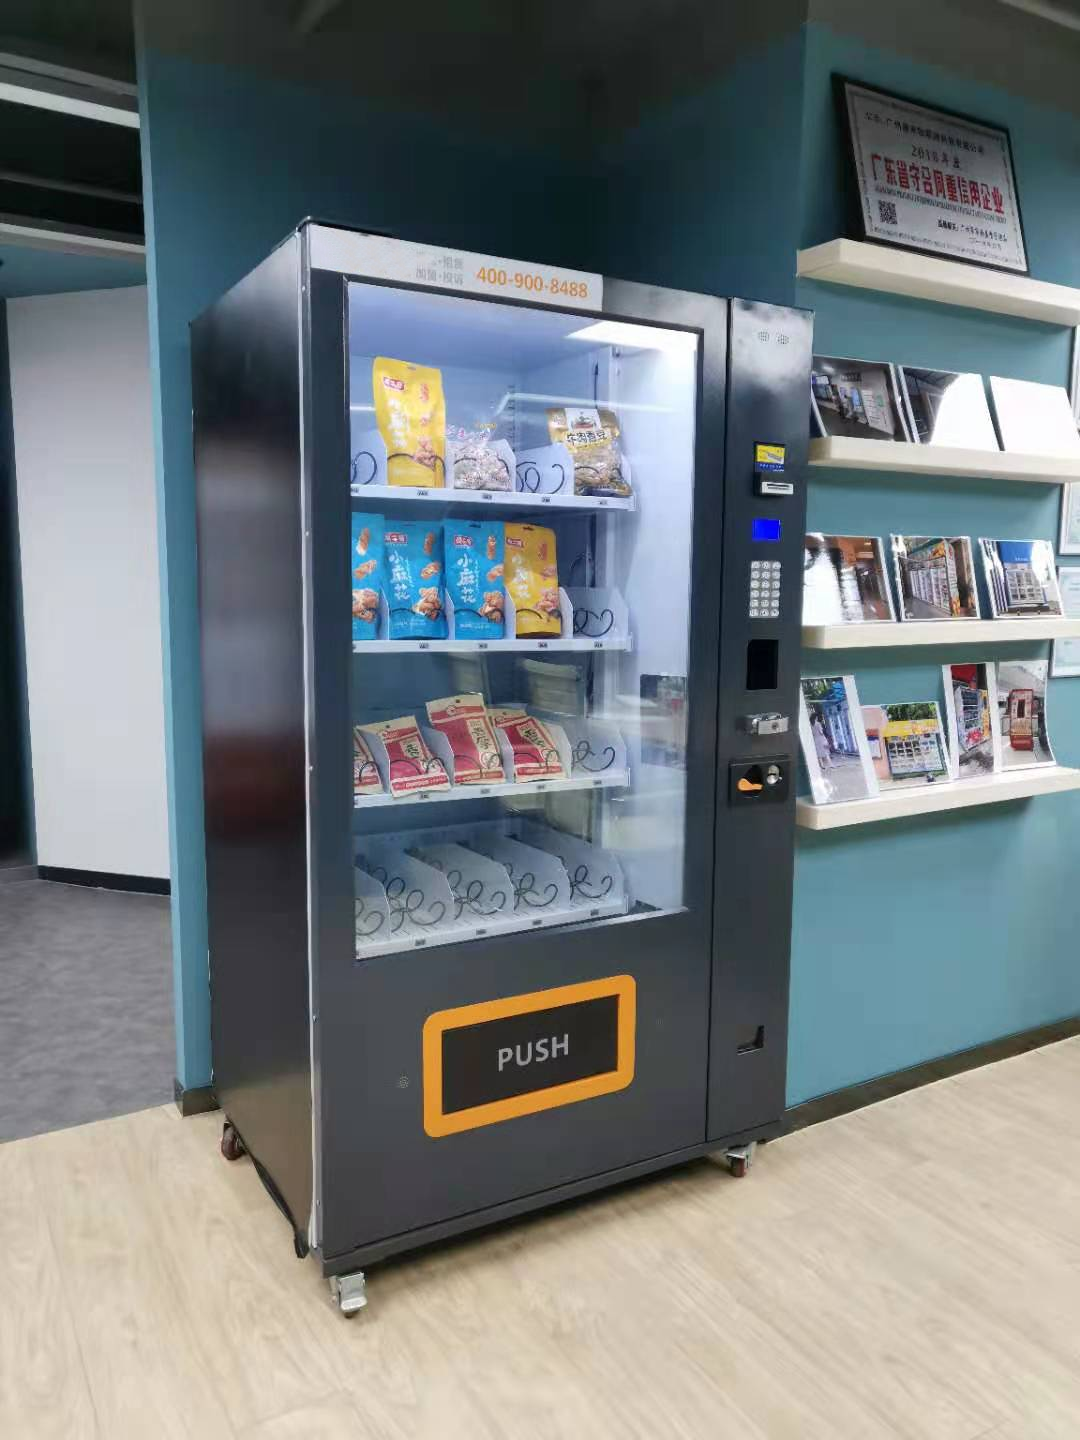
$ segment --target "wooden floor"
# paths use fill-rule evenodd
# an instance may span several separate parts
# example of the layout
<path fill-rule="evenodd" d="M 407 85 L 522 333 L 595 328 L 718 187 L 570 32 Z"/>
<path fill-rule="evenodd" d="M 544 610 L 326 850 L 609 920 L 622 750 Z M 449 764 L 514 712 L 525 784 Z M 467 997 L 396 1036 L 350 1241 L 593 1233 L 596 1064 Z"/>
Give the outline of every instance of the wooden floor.
<path fill-rule="evenodd" d="M 348 1323 L 332 1310 L 314 1264 L 293 1259 L 289 1234 L 246 1160 L 230 1166 L 217 1155 L 218 1116 L 181 1121 L 170 1106 L 0 1146 L 0 1436 L 160 1440 L 336 1440 L 340 1437 L 544 1437 L 678 1437 L 858 1440 L 1078 1440 L 1080 1408 L 1080 1038 L 913 1092 L 764 1147 L 748 1179 L 736 1181 L 711 1162 L 371 1273 L 368 1311 Z"/>

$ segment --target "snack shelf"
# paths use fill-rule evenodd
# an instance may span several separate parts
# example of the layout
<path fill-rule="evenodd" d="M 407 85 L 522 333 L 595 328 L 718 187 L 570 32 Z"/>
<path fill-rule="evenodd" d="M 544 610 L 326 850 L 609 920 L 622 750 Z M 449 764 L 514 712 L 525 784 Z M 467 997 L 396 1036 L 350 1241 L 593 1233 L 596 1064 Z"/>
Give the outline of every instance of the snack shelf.
<path fill-rule="evenodd" d="M 378 637 L 371 640 L 353 640 L 353 655 L 375 656 L 396 653 L 464 653 L 487 652 L 506 653 L 632 651 L 628 607 L 618 590 L 605 587 L 558 587 L 560 635 L 529 637 L 516 636 L 517 616 L 512 594 L 507 590 L 504 596 L 506 637 L 485 640 L 457 637 L 455 608 L 450 594 L 445 595 L 445 611 L 449 636 L 442 639 L 410 638 L 386 639 L 390 626 L 385 593 L 380 594 Z"/>
<path fill-rule="evenodd" d="M 354 809 L 362 809 L 395 806 L 403 807 L 417 803 L 433 804 L 441 802 L 505 796 L 525 797 L 538 794 L 557 793 L 604 788 L 626 788 L 629 784 L 629 771 L 624 769 L 599 775 L 573 776 L 565 779 L 527 780 L 489 784 L 457 784 L 445 789 L 413 791 L 402 795 L 383 793 L 368 795 L 354 795 Z"/>
<path fill-rule="evenodd" d="M 1080 638 L 1080 619 L 1033 616 L 1029 618 L 1018 618 L 896 622 L 885 621 L 854 624 L 803 625 L 802 632 L 804 649 L 859 649 L 913 646 L 1000 643 L 1019 641 Z"/>
<path fill-rule="evenodd" d="M 860 800 L 818 805 L 805 798 L 798 798 L 796 806 L 796 821 L 799 826 L 814 830 L 825 830 L 940 811 L 955 810 L 1066 791 L 1080 789 L 1080 769 L 1048 765 L 1021 772 L 1003 772 L 986 779 L 942 782 Z"/>
<path fill-rule="evenodd" d="M 909 442 L 877 440 L 838 436 L 811 440 L 809 452 L 811 466 L 829 469 L 943 476 L 953 478 L 998 479 L 1060 485 L 1080 480 L 1080 458 L 1022 454 L 943 446 L 926 446 Z"/>
<path fill-rule="evenodd" d="M 440 927 L 436 934 L 426 935 L 413 928 L 388 940 L 366 943 L 358 936 L 356 947 L 356 958 L 361 960 L 438 945 L 470 941 L 500 935 L 555 927 L 625 914 L 628 906 L 625 900 L 576 903 L 567 908 L 546 913 L 541 916 L 516 914 L 503 918 L 490 918 L 481 923 L 461 923 Z"/>
<path fill-rule="evenodd" d="M 368 485 L 350 484 L 351 498 L 373 503 L 391 500 L 420 505 L 432 504 L 489 508 L 504 507 L 533 509 L 602 510 L 631 511 L 635 509 L 635 497 L 613 497 L 520 491 L 479 491 L 442 487 L 432 489 L 372 484 Z"/>
<path fill-rule="evenodd" d="M 406 831 L 357 841 L 355 860 L 355 932 L 357 959 L 626 914 L 631 906 L 625 876 L 618 859 L 610 852 L 567 833 L 520 820 Z"/>
<path fill-rule="evenodd" d="M 593 639 L 576 636 L 571 638 L 506 638 L 487 641 L 458 639 L 426 640 L 411 639 L 391 640 L 353 641 L 353 653 L 374 656 L 396 653 L 428 653 L 519 652 L 528 653 L 557 651 L 562 652 L 631 651 L 632 639 L 628 636 L 600 639 Z"/>
<path fill-rule="evenodd" d="M 840 238 L 797 252 L 797 274 L 799 278 L 879 291 L 1066 326 L 1080 325 L 1080 289 L 886 246 Z"/>

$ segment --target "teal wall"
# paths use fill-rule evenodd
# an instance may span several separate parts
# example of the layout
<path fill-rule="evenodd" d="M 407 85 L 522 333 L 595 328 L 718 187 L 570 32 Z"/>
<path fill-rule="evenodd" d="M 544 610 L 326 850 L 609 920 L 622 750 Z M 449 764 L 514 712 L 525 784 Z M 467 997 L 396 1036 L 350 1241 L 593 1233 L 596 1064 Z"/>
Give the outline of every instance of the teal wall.
<path fill-rule="evenodd" d="M 800 179 L 799 146 L 805 32 L 800 28 L 744 56 L 705 90 L 676 104 L 603 147 L 600 162 L 605 202 L 598 267 L 611 275 L 689 290 L 790 303 L 793 297 L 793 253 Z"/>
<path fill-rule="evenodd" d="M 1072 878 L 1080 843 L 1080 796 L 1072 795 L 798 837 L 790 1033 L 789 1103 L 1080 1012 L 1080 969 L 1075 962 L 1080 896 Z M 811 24 L 807 29 L 799 244 L 812 245 L 844 233 L 836 180 L 841 141 L 830 89 L 833 71 L 1010 127 L 1032 275 L 1080 287 L 1080 189 L 1076 184 L 1080 121 L 968 80 L 966 74 L 926 67 Z M 1071 333 L 1059 328 L 866 292 L 799 282 L 796 302 L 816 310 L 816 348 L 822 353 L 846 354 L 1067 385 Z M 809 528 L 886 536 L 890 531 L 1057 538 L 1060 495 L 1058 487 L 814 472 L 809 495 Z M 895 651 L 868 658 L 859 652 L 806 652 L 804 672 L 854 671 L 863 703 L 940 697 L 942 662 L 1048 653 L 1048 645 L 1034 644 Z M 1080 681 L 1052 681 L 1048 704 L 1051 739 L 1059 761 L 1080 764 Z"/>
<path fill-rule="evenodd" d="M 1012 130 L 1032 271 L 1041 278 L 1080 285 L 1075 157 L 1080 151 L 1080 122 L 968 81 L 963 73 L 930 69 L 811 24 L 738 59 L 722 78 L 579 163 L 514 145 L 511 135 L 492 142 L 250 74 L 161 53 L 144 23 L 139 57 L 156 398 L 178 1023 L 178 1076 L 186 1088 L 207 1083 L 210 1069 L 203 862 L 197 623 L 187 330 L 189 320 L 261 258 L 304 214 L 680 287 L 799 303 L 817 310 L 818 349 L 1065 383 L 1069 338 L 1056 328 L 794 281 L 794 249 L 843 233 L 836 181 L 841 155 L 829 88 L 833 70 L 1007 124 Z M 792 969 L 790 1103 L 1080 1010 L 1080 982 L 1068 944 L 1080 918 L 1080 897 L 1070 885 L 1069 857 L 1080 852 L 1080 797 L 1063 798 L 798 838 Z M 1056 537 L 1058 493 L 1050 488 L 926 480 L 888 481 L 850 474 L 845 480 L 814 477 L 810 492 L 811 526 L 886 535 L 891 529 Z M 942 661 L 1025 651 L 1016 647 L 892 653 L 887 662 L 833 652 L 826 665 L 853 666 L 865 701 L 938 696 Z M 1080 763 L 1080 682 L 1058 681 L 1051 688 L 1050 728 L 1060 760 Z"/>
<path fill-rule="evenodd" d="M 514 144 L 508 135 L 482 144 L 450 127 L 373 109 L 357 100 L 316 92 L 241 70 L 163 53 L 154 47 L 153 14 L 142 15 L 138 61 L 157 454 L 167 761 L 170 813 L 177 1075 L 184 1089 L 208 1084 L 210 1067 L 195 521 L 188 327 L 192 319 L 259 261 L 306 216 L 392 231 L 396 235 L 552 262 L 581 264 L 574 226 L 555 223 L 559 203 L 583 193 L 568 166 Z"/>

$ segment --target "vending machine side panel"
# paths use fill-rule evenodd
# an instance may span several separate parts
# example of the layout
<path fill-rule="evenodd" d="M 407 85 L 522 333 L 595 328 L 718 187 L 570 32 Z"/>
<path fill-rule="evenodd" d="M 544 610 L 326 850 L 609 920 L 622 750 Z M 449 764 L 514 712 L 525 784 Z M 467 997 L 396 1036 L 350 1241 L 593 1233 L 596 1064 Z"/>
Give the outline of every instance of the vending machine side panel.
<path fill-rule="evenodd" d="M 301 488 L 300 238 L 294 235 L 192 325 L 193 414 L 201 646 L 206 879 L 208 911 L 213 1085 L 217 1100 L 284 1205 L 302 1242 L 307 1236 L 312 1202 L 312 1116 L 309 1008 L 306 783 Z"/>

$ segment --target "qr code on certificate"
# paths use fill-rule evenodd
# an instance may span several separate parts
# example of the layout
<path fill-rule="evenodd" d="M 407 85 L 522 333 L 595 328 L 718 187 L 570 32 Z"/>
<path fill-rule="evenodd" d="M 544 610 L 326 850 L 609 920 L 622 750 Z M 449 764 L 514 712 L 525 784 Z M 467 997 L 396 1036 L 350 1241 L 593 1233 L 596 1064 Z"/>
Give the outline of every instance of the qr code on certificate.
<path fill-rule="evenodd" d="M 882 200 L 879 200 L 879 217 L 880 223 L 890 225 L 898 225 L 898 220 L 896 206 L 895 202 Z"/>

